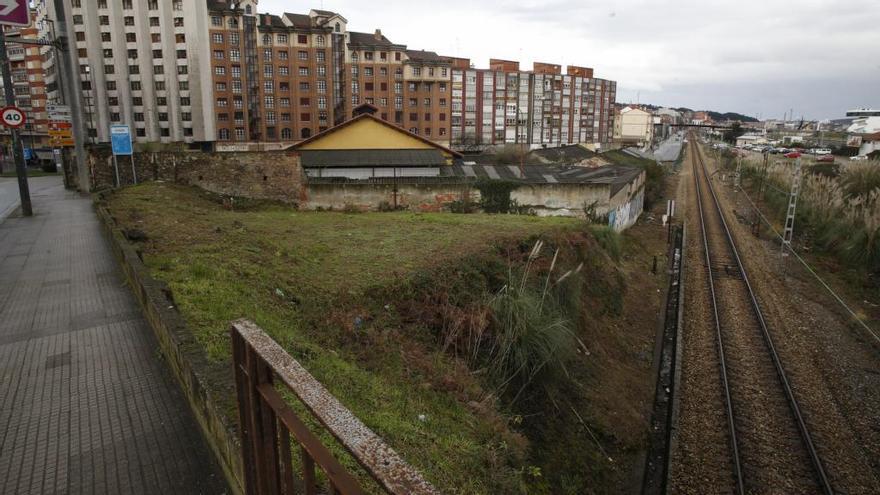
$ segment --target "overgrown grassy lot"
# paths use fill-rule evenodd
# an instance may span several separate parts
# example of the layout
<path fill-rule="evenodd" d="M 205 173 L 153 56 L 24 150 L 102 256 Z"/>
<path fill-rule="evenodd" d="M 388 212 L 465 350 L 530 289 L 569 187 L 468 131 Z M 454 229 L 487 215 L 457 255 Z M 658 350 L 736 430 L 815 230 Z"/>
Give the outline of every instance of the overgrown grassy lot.
<path fill-rule="evenodd" d="M 647 377 L 656 298 L 643 247 L 625 242 L 604 227 L 587 227 L 581 220 L 510 215 L 304 212 L 279 205 L 238 201 L 234 211 L 223 208 L 216 197 L 192 188 L 162 183 L 147 183 L 117 191 L 106 200 L 109 210 L 123 228 L 143 230 L 147 237 L 140 250 L 153 275 L 169 284 L 179 310 L 213 363 L 229 362 L 228 323 L 244 316 L 258 323 L 349 408 L 445 493 L 614 493 L 614 485 L 630 475 L 626 462 L 607 460 L 608 454 L 629 456 L 643 438 L 641 400 L 650 400 Z M 625 295 L 625 275 L 615 264 L 635 252 L 640 256 L 636 294 Z M 627 296 L 639 317 L 650 319 L 647 328 L 621 317 Z M 538 256 L 530 256 L 538 238 L 546 242 Z"/>

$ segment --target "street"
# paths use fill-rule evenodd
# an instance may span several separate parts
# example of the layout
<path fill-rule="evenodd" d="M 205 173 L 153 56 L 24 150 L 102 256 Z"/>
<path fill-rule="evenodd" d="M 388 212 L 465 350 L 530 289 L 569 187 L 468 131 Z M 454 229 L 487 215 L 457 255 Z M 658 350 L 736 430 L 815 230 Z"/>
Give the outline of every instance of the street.
<path fill-rule="evenodd" d="M 19 205 L 20 201 L 18 183 L 17 178 L 0 178 L 0 222 L 12 213 Z M 62 179 L 60 175 L 59 176 L 33 177 L 28 179 L 29 187 L 31 196 L 36 208 L 37 199 L 33 197 L 46 189 L 62 184 Z"/>

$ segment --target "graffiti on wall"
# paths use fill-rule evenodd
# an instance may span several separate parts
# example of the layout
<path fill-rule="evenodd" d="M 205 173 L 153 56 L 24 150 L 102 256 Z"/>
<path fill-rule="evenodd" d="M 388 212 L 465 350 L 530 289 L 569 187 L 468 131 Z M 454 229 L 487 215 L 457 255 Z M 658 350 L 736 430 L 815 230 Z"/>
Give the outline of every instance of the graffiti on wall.
<path fill-rule="evenodd" d="M 624 230 L 634 224 L 642 212 L 644 203 L 644 188 L 641 188 L 638 193 L 631 198 L 628 202 L 609 212 L 608 217 L 610 227 L 619 232 Z"/>

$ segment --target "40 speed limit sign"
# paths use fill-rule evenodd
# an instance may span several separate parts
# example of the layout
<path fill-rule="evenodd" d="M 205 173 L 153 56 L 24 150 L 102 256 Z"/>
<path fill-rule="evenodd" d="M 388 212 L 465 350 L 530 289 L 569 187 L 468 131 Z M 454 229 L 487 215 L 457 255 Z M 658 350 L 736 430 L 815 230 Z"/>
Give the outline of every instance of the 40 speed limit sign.
<path fill-rule="evenodd" d="M 5 127 L 17 128 L 22 126 L 26 123 L 26 118 L 24 112 L 18 108 L 13 106 L 8 106 L 0 109 L 0 121 Z"/>
<path fill-rule="evenodd" d="M 18 128 L 24 125 L 26 121 L 26 118 L 24 112 L 18 108 L 13 106 L 8 106 L 0 109 L 0 121 L 5 127 Z"/>

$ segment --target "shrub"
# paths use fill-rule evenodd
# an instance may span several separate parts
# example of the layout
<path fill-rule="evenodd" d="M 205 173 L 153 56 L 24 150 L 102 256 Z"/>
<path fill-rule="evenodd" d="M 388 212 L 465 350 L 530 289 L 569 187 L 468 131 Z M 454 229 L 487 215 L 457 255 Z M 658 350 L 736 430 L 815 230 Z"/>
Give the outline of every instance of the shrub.
<path fill-rule="evenodd" d="M 612 259 L 616 261 L 620 259 L 622 252 L 622 246 L 620 234 L 618 233 L 611 227 L 606 225 L 591 225 L 590 230 L 593 236 L 602 248 Z"/>
<path fill-rule="evenodd" d="M 474 185 L 481 192 L 480 206 L 485 213 L 508 213 L 511 209 L 511 191 L 519 187 L 518 183 L 510 181 L 489 179 L 479 181 Z"/>
<path fill-rule="evenodd" d="M 467 214 L 474 213 L 477 208 L 477 204 L 472 201 L 466 200 L 456 200 L 451 202 L 450 202 L 448 206 L 451 213 L 463 214 Z"/>

